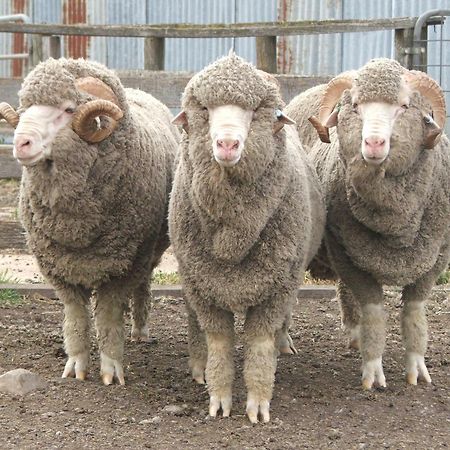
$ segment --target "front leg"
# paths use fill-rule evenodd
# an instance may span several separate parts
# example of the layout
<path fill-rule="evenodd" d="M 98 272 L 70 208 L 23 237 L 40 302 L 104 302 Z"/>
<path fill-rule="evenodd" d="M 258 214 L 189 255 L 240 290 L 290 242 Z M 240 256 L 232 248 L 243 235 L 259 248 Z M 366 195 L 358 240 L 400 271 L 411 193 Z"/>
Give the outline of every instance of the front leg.
<path fill-rule="evenodd" d="M 445 269 L 445 264 L 440 264 L 415 282 L 415 283 L 405 286 L 402 292 L 402 300 L 403 306 L 401 318 L 401 325 L 403 341 L 406 351 L 406 372 L 407 382 L 413 385 L 417 385 L 418 379 L 423 379 L 426 383 L 431 383 L 431 378 L 426 367 L 424 357 L 427 347 L 428 335 L 427 328 L 427 322 L 425 310 L 425 303 L 429 296 L 435 280 L 444 266 Z"/>
<path fill-rule="evenodd" d="M 376 281 L 372 275 L 356 267 L 347 255 L 344 248 L 337 242 L 331 233 L 327 230 L 326 239 L 327 248 L 334 268 L 346 289 L 349 289 L 352 295 L 343 295 L 340 301 L 347 300 L 346 304 L 341 307 L 346 314 L 343 320 L 347 321 L 349 317 L 353 317 L 352 324 L 356 323 L 356 319 L 361 313 L 360 332 L 360 347 L 362 358 L 362 384 L 364 389 L 371 389 L 375 383 L 385 388 L 386 384 L 382 363 L 382 357 L 385 345 L 386 333 L 386 321 L 383 306 L 383 293 L 382 286 Z M 359 313 L 358 302 L 361 308 Z"/>
<path fill-rule="evenodd" d="M 244 327 L 244 347 L 245 351 L 244 362 L 244 378 L 247 389 L 247 402 L 246 411 L 250 421 L 254 424 L 258 422 L 259 415 L 264 423 L 270 421 L 270 402 L 272 398 L 278 352 L 279 336 L 286 336 L 288 323 L 288 317 L 286 313 L 290 311 L 295 297 L 284 299 L 278 296 L 263 303 L 248 309 Z"/>
<path fill-rule="evenodd" d="M 123 287 L 116 283 L 111 282 L 103 285 L 97 290 L 94 313 L 98 344 L 100 353 L 100 373 L 102 380 L 105 385 L 109 385 L 113 383 L 114 377 L 121 385 L 125 384 L 123 365 L 124 343 L 124 313 L 126 306 L 127 296 Z"/>
<path fill-rule="evenodd" d="M 58 286 L 55 282 L 57 296 L 61 299 L 64 305 L 64 320 L 63 329 L 65 350 L 68 357 L 62 376 L 63 378 L 72 377 L 82 380 L 86 378 L 90 361 L 90 320 L 89 305 L 90 291 L 80 286 L 64 285 L 62 284 Z"/>
<path fill-rule="evenodd" d="M 211 417 L 216 417 L 219 410 L 221 408 L 223 417 L 229 417 L 232 405 L 232 385 L 234 377 L 234 363 L 233 359 L 234 341 L 234 317 L 231 312 L 212 306 L 203 305 L 199 308 L 194 309 L 198 318 L 205 331 L 207 347 L 207 358 L 205 375 L 210 397 L 209 413 Z"/>

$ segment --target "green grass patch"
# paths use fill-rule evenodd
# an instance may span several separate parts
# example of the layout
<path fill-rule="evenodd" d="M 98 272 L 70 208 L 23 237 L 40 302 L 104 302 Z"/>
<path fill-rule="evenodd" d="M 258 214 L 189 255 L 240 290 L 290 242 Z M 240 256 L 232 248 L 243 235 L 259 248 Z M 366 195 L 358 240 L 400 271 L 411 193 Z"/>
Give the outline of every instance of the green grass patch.
<path fill-rule="evenodd" d="M 0 305 L 16 305 L 21 304 L 23 300 L 22 296 L 12 289 L 0 289 Z M 14 284 L 19 282 L 19 280 L 12 276 L 7 269 L 0 272 L 0 284 Z"/>
<path fill-rule="evenodd" d="M 449 284 L 450 282 L 450 269 L 448 269 L 441 273 L 436 282 L 437 285 Z"/>
<path fill-rule="evenodd" d="M 152 278 L 152 282 L 153 284 L 164 285 L 169 285 L 180 284 L 181 281 L 178 272 L 169 272 L 155 271 L 153 274 Z"/>

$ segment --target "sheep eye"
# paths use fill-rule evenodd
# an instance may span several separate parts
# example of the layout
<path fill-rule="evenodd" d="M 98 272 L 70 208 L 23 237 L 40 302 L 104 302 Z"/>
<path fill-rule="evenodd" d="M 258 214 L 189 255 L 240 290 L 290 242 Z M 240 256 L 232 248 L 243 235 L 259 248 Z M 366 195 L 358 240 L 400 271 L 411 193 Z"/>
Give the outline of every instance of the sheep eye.
<path fill-rule="evenodd" d="M 409 105 L 408 104 L 404 104 L 403 103 L 402 108 L 405 110 L 409 109 Z"/>
<path fill-rule="evenodd" d="M 75 112 L 75 108 L 69 107 L 65 109 L 65 112 L 69 114 L 73 114 Z"/>
<path fill-rule="evenodd" d="M 358 103 L 354 102 L 352 105 L 353 110 L 354 112 L 358 112 Z"/>
<path fill-rule="evenodd" d="M 202 107 L 203 112 L 204 111 L 208 111 L 208 108 L 206 107 Z"/>

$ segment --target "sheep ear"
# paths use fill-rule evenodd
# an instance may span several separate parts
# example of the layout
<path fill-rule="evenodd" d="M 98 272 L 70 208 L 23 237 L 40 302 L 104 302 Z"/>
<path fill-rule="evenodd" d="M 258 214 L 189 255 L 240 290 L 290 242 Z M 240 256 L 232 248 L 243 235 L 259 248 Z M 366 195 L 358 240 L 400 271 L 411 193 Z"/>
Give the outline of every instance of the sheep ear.
<path fill-rule="evenodd" d="M 172 120 L 172 123 L 176 125 L 181 125 L 186 132 L 188 131 L 188 124 L 187 119 L 186 112 L 182 110 L 182 111 L 175 116 Z"/>
<path fill-rule="evenodd" d="M 297 123 L 296 122 L 282 112 L 281 110 L 277 109 L 275 112 L 277 120 L 274 125 L 273 128 L 273 134 L 277 133 L 282 129 L 284 125 L 294 125 Z"/>
<path fill-rule="evenodd" d="M 432 149 L 436 146 L 440 139 L 443 130 L 439 127 L 431 116 L 427 114 L 424 114 L 424 120 L 426 128 L 424 139 L 424 145 L 423 143 L 425 149 Z"/>
<path fill-rule="evenodd" d="M 338 120 L 338 115 L 339 111 L 338 108 L 335 108 L 331 114 L 330 114 L 325 123 L 325 125 L 327 128 L 331 128 L 337 126 Z"/>

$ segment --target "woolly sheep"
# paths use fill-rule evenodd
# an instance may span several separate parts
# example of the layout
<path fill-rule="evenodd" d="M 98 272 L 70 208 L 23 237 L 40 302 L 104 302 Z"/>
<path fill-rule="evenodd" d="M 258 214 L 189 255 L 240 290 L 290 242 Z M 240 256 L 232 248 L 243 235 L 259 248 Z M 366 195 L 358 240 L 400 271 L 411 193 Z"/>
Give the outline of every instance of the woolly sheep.
<path fill-rule="evenodd" d="M 270 76 L 262 73 L 236 55 L 232 54 L 208 66 L 190 80 L 184 92 L 181 112 L 176 119 L 184 128 L 169 209 L 169 233 L 184 284 L 189 320 L 189 340 L 190 362 L 193 378 L 202 384 L 205 370 L 210 398 L 209 414 L 215 416 L 221 407 L 224 418 L 230 414 L 232 400 L 234 323 L 234 314 L 245 314 L 244 335 L 244 377 L 248 392 L 246 412 L 251 422 L 256 423 L 260 412 L 263 421 L 269 421 L 269 407 L 272 394 L 278 349 L 289 353 L 292 342 L 287 332 L 292 307 L 303 272 L 321 241 L 325 217 L 324 203 L 317 178 L 300 144 L 295 129 L 282 129 L 284 124 L 293 122 L 279 111 L 283 105 L 277 85 Z"/>
<path fill-rule="evenodd" d="M 383 58 L 372 60 L 356 72 L 341 74 L 320 89 L 304 93 L 285 109 L 292 118 L 315 115 L 311 119 L 323 141 L 332 143 L 327 145 L 318 141 L 312 146 L 311 153 L 324 189 L 328 211 L 325 238 L 328 255 L 340 279 L 338 289 L 344 326 L 350 331 L 352 346 L 360 347 L 363 361 L 362 382 L 364 388 L 369 389 L 375 384 L 386 386 L 381 359 L 385 343 L 385 316 L 383 310 L 383 285 L 401 285 L 403 306 L 401 319 L 403 340 L 406 350 L 406 371 L 408 383 L 415 385 L 419 378 L 432 382 L 424 361 L 427 344 L 427 324 L 424 306 L 435 280 L 448 263 L 450 255 L 450 187 L 448 174 L 450 170 L 450 149 L 448 139 L 442 132 L 445 120 L 445 104 L 442 91 L 437 84 L 424 73 L 405 70 L 395 61 Z M 299 131 L 303 139 L 311 134 L 306 125 Z M 337 132 L 330 135 L 327 128 L 337 125 Z M 322 103 L 317 107 L 318 97 Z"/>
<path fill-rule="evenodd" d="M 62 375 L 85 379 L 89 363 L 89 299 L 93 292 L 95 300 L 95 322 L 100 353 L 101 375 L 104 384 L 111 384 L 114 378 L 124 385 L 123 360 L 124 332 L 123 314 L 128 298 L 133 298 L 132 314 L 133 318 L 132 338 L 145 340 L 148 336 L 146 321 L 150 274 L 168 245 L 166 214 L 173 173 L 173 163 L 179 136 L 178 130 L 170 122 L 172 117 L 167 108 L 150 95 L 138 90 L 124 89 L 116 75 L 101 64 L 83 60 L 49 59 L 37 66 L 26 78 L 19 93 L 21 116 L 5 103 L 1 107 L 2 114 L 16 128 L 14 138 L 14 155 L 24 167 L 20 195 L 20 216 L 27 233 L 28 244 L 46 278 L 52 283 L 64 305 L 64 341 L 68 359 Z"/>

